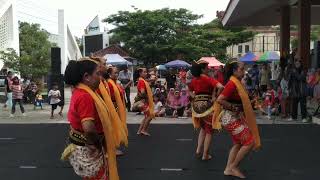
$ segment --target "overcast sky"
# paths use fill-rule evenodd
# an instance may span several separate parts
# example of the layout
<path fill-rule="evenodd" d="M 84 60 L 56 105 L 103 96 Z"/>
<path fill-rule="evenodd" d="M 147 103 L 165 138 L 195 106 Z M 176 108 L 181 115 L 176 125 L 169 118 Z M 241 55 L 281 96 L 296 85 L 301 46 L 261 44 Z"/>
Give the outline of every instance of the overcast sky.
<path fill-rule="evenodd" d="M 101 20 L 109 15 L 116 13 L 120 10 L 126 10 L 133 11 L 132 5 L 143 10 L 153 10 L 167 7 L 172 8 L 185 8 L 190 10 L 197 14 L 203 14 L 204 16 L 198 23 L 204 23 L 213 20 L 216 16 L 216 11 L 225 10 L 229 1 L 230 0 L 86 0 L 34 0 L 17 0 L 18 17 L 20 20 L 38 23 L 42 24 L 42 27 L 52 33 L 57 33 L 57 9 L 65 9 L 65 18 L 73 34 L 79 37 L 83 35 L 83 30 L 96 15 L 99 15 L 100 19 Z"/>

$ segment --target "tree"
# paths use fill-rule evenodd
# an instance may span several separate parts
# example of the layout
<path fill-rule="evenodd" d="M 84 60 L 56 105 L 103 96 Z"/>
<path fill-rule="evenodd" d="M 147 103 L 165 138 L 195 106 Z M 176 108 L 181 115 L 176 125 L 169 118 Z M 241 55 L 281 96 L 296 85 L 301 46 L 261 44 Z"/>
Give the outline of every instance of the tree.
<path fill-rule="evenodd" d="M 5 68 L 6 67 L 8 67 L 15 71 L 19 71 L 20 69 L 20 61 L 19 57 L 14 49 L 10 48 L 9 48 L 4 51 L 0 51 L 0 59 L 3 60 Z"/>
<path fill-rule="evenodd" d="M 115 28 L 111 30 L 112 35 L 111 39 L 113 43 L 119 44 L 120 42 L 124 45 L 123 47 L 134 57 L 149 63 L 159 62 L 159 63 L 178 58 L 191 61 L 191 60 L 195 60 L 203 56 L 210 56 L 214 55 L 218 58 L 225 58 L 226 47 L 230 45 L 248 41 L 252 38 L 254 34 L 245 30 L 244 28 L 224 28 L 219 20 L 215 20 L 205 25 L 199 25 L 195 23 L 202 15 L 193 14 L 192 12 L 186 9 L 171 9 L 166 8 L 162 9 L 150 11 L 137 10 L 133 12 L 125 11 L 120 11 L 116 14 L 110 16 L 103 20 L 104 22 L 109 23 L 115 26 Z"/>
<path fill-rule="evenodd" d="M 20 49 L 20 65 L 21 63 L 20 71 L 22 75 L 31 75 L 35 78 L 39 78 L 47 74 L 50 66 L 50 51 L 52 44 L 48 41 L 49 33 L 43 29 L 40 29 L 40 24 L 31 24 L 24 22 L 20 22 L 19 27 L 20 35 L 19 33 Z"/>
<path fill-rule="evenodd" d="M 7 67 L 15 70 L 20 72 L 22 77 L 28 76 L 33 78 L 38 79 L 47 74 L 50 66 L 50 49 L 52 45 L 48 40 L 49 34 L 48 32 L 40 28 L 40 24 L 31 24 L 24 22 L 19 22 L 19 28 L 20 34 L 19 32 L 20 50 L 20 57 L 17 56 L 14 50 L 10 49 L 8 51 L 0 53 L 3 57 L 4 62 Z"/>

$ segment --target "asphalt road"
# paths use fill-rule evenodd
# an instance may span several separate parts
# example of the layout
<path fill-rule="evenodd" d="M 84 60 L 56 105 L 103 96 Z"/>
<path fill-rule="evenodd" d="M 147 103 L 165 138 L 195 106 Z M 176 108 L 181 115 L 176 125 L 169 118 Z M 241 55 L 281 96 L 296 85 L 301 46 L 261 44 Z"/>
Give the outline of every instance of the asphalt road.
<path fill-rule="evenodd" d="M 118 162 L 119 166 L 120 176 L 122 180 L 210 180 L 224 180 L 235 179 L 230 177 L 224 177 L 222 173 L 225 165 L 228 151 L 231 145 L 231 141 L 228 135 L 223 132 L 215 135 L 212 150 L 213 160 L 206 162 L 202 162 L 194 157 L 195 143 L 197 135 L 190 124 L 175 124 L 169 125 L 161 124 L 151 125 L 152 137 L 141 137 L 134 134 L 138 125 L 129 125 L 130 134 L 129 139 L 129 147 L 126 155 L 119 158 Z M 59 160 L 62 151 L 64 147 L 68 129 L 67 124 L 16 124 L 12 125 L 0 124 L 0 180 L 75 180 L 80 178 L 75 175 L 68 164 Z M 314 179 L 319 178 L 320 150 L 320 145 L 318 139 L 320 136 L 320 127 L 317 125 L 260 125 L 261 134 L 263 147 L 260 151 L 251 153 L 241 166 L 247 174 L 248 179 L 259 180 L 291 180 Z"/>

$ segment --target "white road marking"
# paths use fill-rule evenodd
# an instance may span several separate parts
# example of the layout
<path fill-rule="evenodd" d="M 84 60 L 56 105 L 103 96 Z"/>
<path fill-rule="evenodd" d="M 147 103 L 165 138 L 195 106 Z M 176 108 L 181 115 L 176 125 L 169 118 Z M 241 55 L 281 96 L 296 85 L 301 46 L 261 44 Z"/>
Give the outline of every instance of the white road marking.
<path fill-rule="evenodd" d="M 183 171 L 183 169 L 181 168 L 161 168 L 160 171 Z"/>
<path fill-rule="evenodd" d="M 2 138 L 0 138 L 0 140 L 14 140 L 16 138 L 4 137 Z"/>
<path fill-rule="evenodd" d="M 23 169 L 36 169 L 38 167 L 34 166 L 21 166 L 18 168 Z"/>
<path fill-rule="evenodd" d="M 192 139 L 176 139 L 176 141 L 192 141 Z"/>

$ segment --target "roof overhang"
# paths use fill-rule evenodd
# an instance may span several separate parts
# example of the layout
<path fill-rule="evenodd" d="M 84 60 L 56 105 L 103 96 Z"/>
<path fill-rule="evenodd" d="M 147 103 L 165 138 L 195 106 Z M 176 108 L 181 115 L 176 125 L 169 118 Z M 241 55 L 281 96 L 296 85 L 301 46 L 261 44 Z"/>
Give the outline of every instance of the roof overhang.
<path fill-rule="evenodd" d="M 281 6 L 290 5 L 291 9 L 290 24 L 297 24 L 299 19 L 297 3 L 298 0 L 231 0 L 227 8 L 224 16 L 222 22 L 224 26 L 266 26 L 279 25 L 281 17 L 280 10 Z M 320 0 L 311 0 L 312 5 L 311 10 L 311 24 L 320 24 Z"/>

